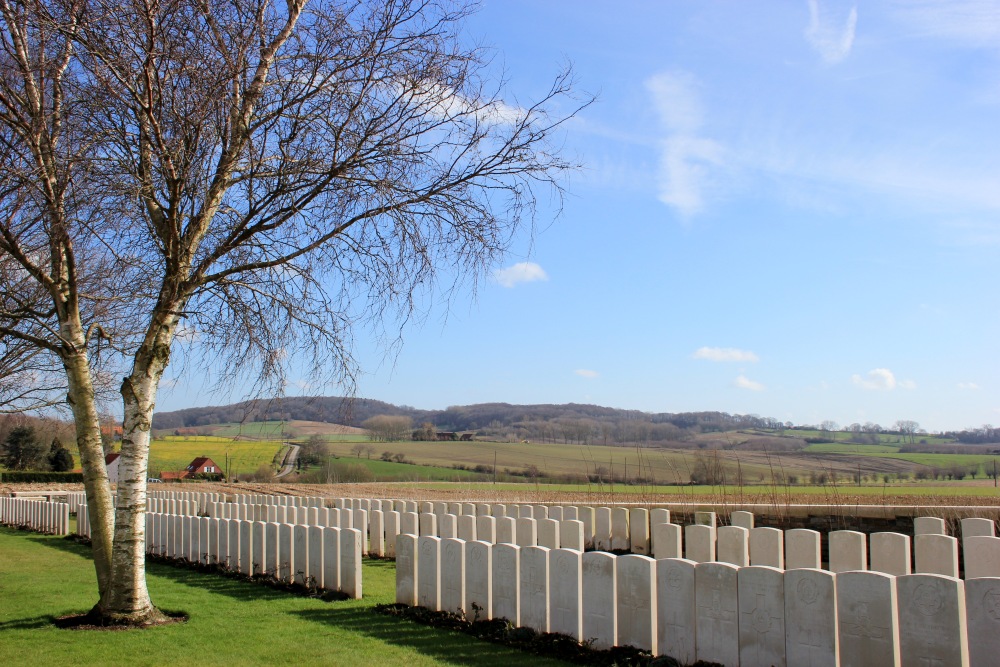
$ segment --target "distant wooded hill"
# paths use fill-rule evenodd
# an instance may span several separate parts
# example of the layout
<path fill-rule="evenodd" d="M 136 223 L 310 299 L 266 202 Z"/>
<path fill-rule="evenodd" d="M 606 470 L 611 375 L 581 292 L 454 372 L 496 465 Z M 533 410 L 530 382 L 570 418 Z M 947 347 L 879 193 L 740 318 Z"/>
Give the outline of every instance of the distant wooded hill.
<path fill-rule="evenodd" d="M 230 405 L 188 409 L 154 414 L 153 429 L 180 429 L 223 423 L 281 420 L 299 420 L 336 423 L 359 427 L 368 419 L 377 415 L 407 416 L 411 419 L 415 427 L 428 422 L 441 431 L 472 431 L 487 435 L 512 434 L 527 438 L 615 443 L 654 442 L 676 441 L 695 434 L 751 428 L 779 429 L 786 426 L 777 420 L 753 415 L 733 415 L 722 412 L 652 413 L 582 404 L 563 404 L 514 405 L 505 403 L 490 403 L 449 407 L 443 410 L 421 410 L 370 399 L 335 397 L 289 397 L 267 400 L 253 400 Z"/>

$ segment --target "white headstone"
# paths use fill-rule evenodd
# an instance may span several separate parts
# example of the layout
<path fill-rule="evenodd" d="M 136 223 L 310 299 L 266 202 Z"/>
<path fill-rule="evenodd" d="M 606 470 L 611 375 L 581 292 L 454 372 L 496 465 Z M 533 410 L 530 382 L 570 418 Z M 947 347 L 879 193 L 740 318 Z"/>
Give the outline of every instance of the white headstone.
<path fill-rule="evenodd" d="M 582 585 L 583 618 L 582 620 L 584 641 L 590 641 L 595 649 L 606 649 L 617 645 L 618 630 L 617 625 L 617 595 L 615 555 L 600 551 L 593 551 L 582 554 L 582 566 L 583 570 Z"/>
<path fill-rule="evenodd" d="M 338 591 L 342 590 L 340 552 L 341 554 L 341 537 L 339 532 L 343 529 L 327 527 L 323 531 L 323 576 L 325 590 Z"/>
<path fill-rule="evenodd" d="M 460 515 L 457 519 L 458 539 L 468 542 L 477 540 L 476 525 L 477 517 L 472 513 Z"/>
<path fill-rule="evenodd" d="M 595 520 L 595 515 L 594 508 L 589 506 L 577 506 L 578 514 L 577 519 L 584 523 L 584 542 L 585 548 L 590 549 L 594 548 Z"/>
<path fill-rule="evenodd" d="M 438 518 L 436 514 L 430 513 L 421 513 L 419 516 L 419 532 L 420 536 L 438 536 L 437 524 Z"/>
<path fill-rule="evenodd" d="M 957 578 L 959 573 L 958 546 L 958 539 L 949 536 L 937 534 L 921 534 L 914 537 L 915 567 L 915 572 L 922 574 L 939 574 Z"/>
<path fill-rule="evenodd" d="M 537 545 L 537 520 L 532 518 L 519 518 L 516 522 L 516 544 L 521 547 L 533 546 Z"/>
<path fill-rule="evenodd" d="M 716 560 L 716 528 L 706 525 L 695 524 L 685 526 L 685 533 L 684 540 L 686 547 L 686 558 L 700 563 L 705 562 L 712 562 Z"/>
<path fill-rule="evenodd" d="M 971 537 L 995 537 L 995 525 L 993 519 L 981 518 L 966 518 L 961 520 L 961 527 L 963 539 Z"/>
<path fill-rule="evenodd" d="M 888 574 L 862 571 L 850 571 L 838 574 L 836 580 L 841 664 L 862 667 L 899 667 L 900 661 L 896 578 Z"/>
<path fill-rule="evenodd" d="M 716 549 L 716 561 L 728 563 L 742 567 L 750 566 L 749 547 L 749 530 L 738 526 L 721 526 L 716 529 L 717 536 Z"/>
<path fill-rule="evenodd" d="M 538 545 L 544 547 L 551 549 L 558 549 L 560 546 L 560 537 L 559 532 L 560 526 L 560 522 L 554 519 L 541 519 L 537 521 L 537 529 Z"/>
<path fill-rule="evenodd" d="M 676 558 L 664 558 L 656 561 L 657 595 L 657 642 L 658 654 L 671 656 L 683 664 L 693 663 L 696 659 L 696 645 L 695 562 L 686 559 Z"/>
<path fill-rule="evenodd" d="M 898 576 L 911 574 L 911 548 L 909 536 L 903 534 L 891 532 L 879 532 L 870 534 L 870 570 Z"/>
<path fill-rule="evenodd" d="M 270 522 L 265 524 L 264 531 L 266 535 L 266 542 L 264 552 L 264 572 L 267 574 L 276 578 L 280 578 L 279 566 L 281 551 L 281 546 L 279 540 L 279 524 Z"/>
<path fill-rule="evenodd" d="M 730 525 L 745 528 L 751 531 L 754 527 L 754 516 L 752 512 L 746 511 L 733 511 L 730 515 Z"/>
<path fill-rule="evenodd" d="M 740 652 L 739 645 L 738 567 L 725 563 L 700 562 L 695 568 L 696 619 L 696 647 L 698 659 L 710 662 L 718 662 L 726 666 L 739 665 Z"/>
<path fill-rule="evenodd" d="M 396 544 L 397 538 L 400 532 L 400 520 L 401 516 L 398 511 L 393 510 L 384 513 L 385 548 L 386 556 L 393 557 L 396 555 Z"/>
<path fill-rule="evenodd" d="M 418 555 L 417 559 L 418 571 L 418 605 L 434 611 L 441 611 L 441 537 L 421 535 L 418 541 Z"/>
<path fill-rule="evenodd" d="M 902 665 L 939 665 L 943 667 L 968 667 L 969 663 L 967 635 L 966 610 L 963 581 L 955 578 L 931 574 L 917 574 L 896 578 L 899 609 L 900 652 Z"/>
<path fill-rule="evenodd" d="M 497 518 L 487 515 L 478 515 L 475 519 L 476 523 L 476 532 L 477 540 L 487 542 L 492 544 L 497 542 L 497 535 L 496 528 Z"/>
<path fill-rule="evenodd" d="M 814 569 L 821 569 L 821 552 L 820 535 L 817 531 L 806 529 L 793 529 L 785 531 L 785 568 L 790 570 L 803 568 Z"/>
<path fill-rule="evenodd" d="M 584 527 L 582 521 L 563 519 L 559 525 L 559 543 L 561 548 L 573 549 L 581 552 L 584 551 Z"/>
<path fill-rule="evenodd" d="M 786 665 L 786 637 L 784 601 L 785 597 L 783 571 L 776 568 L 764 566 L 741 567 L 738 574 L 740 667 L 778 667 Z"/>
<path fill-rule="evenodd" d="M 968 579 L 964 581 L 969 643 L 970 667 L 994 667 L 1000 654 L 1000 578 L 991 577 L 987 578 Z"/>
<path fill-rule="evenodd" d="M 493 617 L 506 619 L 516 626 L 520 625 L 519 583 L 520 579 L 520 547 L 507 543 L 499 543 L 493 549 Z"/>
<path fill-rule="evenodd" d="M 618 643 L 622 645 L 629 645 L 656 653 L 657 649 L 657 596 L 656 561 L 646 556 L 636 555 L 625 555 L 617 558 L 616 566 L 617 592 Z"/>
<path fill-rule="evenodd" d="M 312 574 L 309 567 L 309 539 L 308 526 L 302 524 L 293 526 L 293 540 L 294 544 L 293 553 L 293 558 L 292 577 L 295 583 L 309 585 Z"/>
<path fill-rule="evenodd" d="M 630 549 L 629 510 L 624 507 L 616 507 L 612 509 L 611 524 L 611 548 L 615 551 L 627 551 Z"/>
<path fill-rule="evenodd" d="M 457 515 L 451 514 L 445 514 L 438 517 L 438 534 L 442 539 L 449 538 L 458 538 L 457 518 L 458 519 Z"/>
<path fill-rule="evenodd" d="M 501 517 L 496 519 L 496 544 L 515 544 L 515 536 L 517 519 L 510 517 Z"/>
<path fill-rule="evenodd" d="M 750 565 L 756 565 L 773 567 L 784 570 L 784 531 L 774 528 L 766 527 L 750 528 L 749 537 L 749 549 Z"/>
<path fill-rule="evenodd" d="M 927 534 L 942 535 L 946 535 L 946 528 L 944 519 L 936 517 L 918 517 L 913 520 L 914 528 L 914 535 L 923 535 Z"/>
<path fill-rule="evenodd" d="M 239 521 L 240 539 L 239 571 L 245 575 L 252 575 L 254 572 L 253 566 L 255 553 L 256 534 L 256 530 L 264 528 L 262 523 L 256 524 L 250 521 Z"/>
<path fill-rule="evenodd" d="M 680 558 L 683 556 L 682 545 L 682 531 L 679 525 L 667 523 L 653 523 L 651 526 L 651 544 L 652 554 L 656 559 L 665 558 Z"/>
<path fill-rule="evenodd" d="M 398 537 L 396 543 L 396 602 L 412 606 L 417 605 L 418 573 L 418 562 L 417 537 L 411 534 L 401 533 Z"/>
<path fill-rule="evenodd" d="M 790 667 L 805 665 L 812 667 L 836 667 L 840 666 L 836 587 L 836 575 L 828 571 L 812 569 L 795 569 L 784 572 L 785 635 L 786 661 Z"/>
<path fill-rule="evenodd" d="M 540 633 L 549 633 L 549 549 L 541 546 L 526 546 L 521 548 L 520 557 L 520 625 L 531 628 Z"/>
<path fill-rule="evenodd" d="M 582 550 L 561 548 L 552 551 L 549 556 L 550 612 L 550 628 L 551 632 L 567 635 L 579 641 L 583 639 L 582 622 Z"/>
<path fill-rule="evenodd" d="M 493 571 L 492 544 L 482 541 L 465 542 L 466 583 L 465 590 L 466 597 L 464 606 L 467 616 L 473 620 L 492 620 L 492 577 Z"/>
<path fill-rule="evenodd" d="M 278 536 L 279 545 L 277 567 L 277 578 L 282 581 L 291 582 L 293 579 L 295 560 L 294 554 L 295 544 L 293 537 L 293 525 L 284 523 L 279 525 Z"/>
<path fill-rule="evenodd" d="M 612 513 L 610 508 L 606 507 L 597 507 L 595 513 L 595 525 L 593 543 L 595 549 L 602 551 L 611 551 L 611 521 Z"/>
<path fill-rule="evenodd" d="M 314 586 L 321 589 L 325 589 L 324 566 L 324 527 L 318 524 L 313 524 L 307 528 L 308 532 L 308 570 Z"/>
<path fill-rule="evenodd" d="M 964 565 L 964 576 L 966 580 L 985 577 L 1000 577 L 1000 538 L 983 536 L 967 537 L 963 541 Z"/>
<path fill-rule="evenodd" d="M 465 610 L 465 582 L 466 578 L 465 541 L 455 538 L 441 538 L 441 574 L 440 585 L 441 609 L 446 612 L 462 614 Z"/>
<path fill-rule="evenodd" d="M 695 513 L 695 525 L 704 525 L 716 528 L 717 526 L 717 516 L 715 512 L 711 511 L 700 511 Z"/>
<path fill-rule="evenodd" d="M 383 557 L 386 553 L 384 517 L 384 513 L 380 510 L 372 510 L 369 515 L 369 547 L 367 552 L 378 557 Z"/>
<path fill-rule="evenodd" d="M 854 570 L 867 570 L 867 557 L 866 538 L 865 534 L 857 531 L 842 530 L 829 533 L 829 570 L 836 573 Z"/>
<path fill-rule="evenodd" d="M 666 523 L 670 523 L 670 510 L 663 508 L 655 508 L 650 510 L 650 525 L 653 525 Z"/>
<path fill-rule="evenodd" d="M 419 535 L 419 515 L 412 512 L 404 512 L 400 514 L 400 533 L 402 534 Z"/>
<path fill-rule="evenodd" d="M 643 555 L 651 555 L 649 512 L 646 508 L 632 508 L 629 512 L 629 528 L 630 546 L 632 553 Z"/>

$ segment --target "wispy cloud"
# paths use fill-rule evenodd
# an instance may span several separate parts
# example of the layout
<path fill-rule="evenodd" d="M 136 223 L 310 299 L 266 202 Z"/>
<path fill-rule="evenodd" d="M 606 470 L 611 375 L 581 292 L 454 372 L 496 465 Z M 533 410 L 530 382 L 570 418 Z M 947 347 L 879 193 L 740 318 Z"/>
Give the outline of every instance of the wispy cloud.
<path fill-rule="evenodd" d="M 704 193 L 708 185 L 711 168 L 720 165 L 723 159 L 723 147 L 715 141 L 699 136 L 704 116 L 696 81 L 692 75 L 684 72 L 662 72 L 648 79 L 645 85 L 652 98 L 654 108 L 668 134 L 660 143 L 660 154 L 657 175 L 658 199 L 685 216 L 696 214 L 703 208 Z"/>
<path fill-rule="evenodd" d="M 863 376 L 859 374 L 852 375 L 852 383 L 867 390 L 880 391 L 891 391 L 897 388 L 904 389 L 916 389 L 917 385 L 915 381 L 911 380 L 898 380 L 891 370 L 884 368 L 873 369 Z"/>
<path fill-rule="evenodd" d="M 734 386 L 743 389 L 754 391 L 764 391 L 764 385 L 756 381 L 752 380 L 741 374 L 734 381 Z"/>
<path fill-rule="evenodd" d="M 974 382 L 961 382 L 957 384 L 957 388 L 961 390 L 979 390 L 980 386 Z"/>
<path fill-rule="evenodd" d="M 811 47 L 829 64 L 835 64 L 844 60 L 850 53 L 854 42 L 858 17 L 857 8 L 853 6 L 845 19 L 838 20 L 829 16 L 821 9 L 818 0 L 808 0 L 810 20 L 805 32 L 805 36 Z"/>
<path fill-rule="evenodd" d="M 503 287 L 512 288 L 521 283 L 524 283 L 548 280 L 548 276 L 541 266 L 536 263 L 530 262 L 521 262 L 499 270 L 495 272 L 494 276 L 497 282 Z"/>
<path fill-rule="evenodd" d="M 578 376 L 590 379 L 598 378 L 600 374 L 597 371 L 585 369 L 578 369 L 573 372 Z"/>
<path fill-rule="evenodd" d="M 760 358 L 754 352 L 735 348 L 705 347 L 701 347 L 695 351 L 692 355 L 694 359 L 701 359 L 718 362 L 757 362 Z"/>
<path fill-rule="evenodd" d="M 947 39 L 967 47 L 978 47 L 982 46 L 995 47 L 1000 39 L 1000 8 L 994 0 L 899 0 L 893 4 L 894 15 L 919 35 Z"/>

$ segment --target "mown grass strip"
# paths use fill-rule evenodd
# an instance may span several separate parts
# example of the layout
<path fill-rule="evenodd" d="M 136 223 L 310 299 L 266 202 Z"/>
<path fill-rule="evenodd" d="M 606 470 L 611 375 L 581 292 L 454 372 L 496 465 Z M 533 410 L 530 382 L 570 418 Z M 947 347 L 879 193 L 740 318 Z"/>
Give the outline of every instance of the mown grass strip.
<path fill-rule="evenodd" d="M 470 664 L 505 667 L 515 664 L 566 664 L 479 641 L 467 636 L 373 613 L 374 605 L 394 601 L 394 564 L 367 560 L 364 565 L 365 599 L 329 602 L 299 597 L 247 582 L 156 563 L 148 564 L 148 583 L 153 600 L 163 609 L 190 614 L 189 622 L 144 630 L 114 631 L 61 630 L 52 625 L 54 618 L 87 611 L 96 600 L 96 587 L 88 548 L 66 539 L 1 528 L 0 537 L 0 661 L 6 667 L 24 665 L 95 665 L 126 661 L 131 665 L 356 665 L 363 664 L 412 666 Z"/>

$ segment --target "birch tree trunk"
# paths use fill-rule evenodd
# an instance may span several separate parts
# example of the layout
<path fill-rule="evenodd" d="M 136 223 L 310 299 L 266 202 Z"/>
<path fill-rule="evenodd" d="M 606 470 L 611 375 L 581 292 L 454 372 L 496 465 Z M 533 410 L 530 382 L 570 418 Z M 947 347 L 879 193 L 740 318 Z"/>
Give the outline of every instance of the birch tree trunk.
<path fill-rule="evenodd" d="M 100 596 L 103 597 L 108 589 L 112 574 L 111 564 L 114 518 L 111 490 L 106 468 L 94 391 L 87 354 L 83 348 L 77 347 L 77 353 L 62 355 L 68 383 L 68 401 L 74 416 L 76 438 L 81 460 L 88 512 L 90 520 L 92 549 Z"/>
<path fill-rule="evenodd" d="M 121 391 L 124 412 L 123 429 L 112 557 L 112 571 L 111 584 L 101 601 L 101 613 L 106 621 L 131 624 L 149 624 L 162 621 L 164 616 L 153 604 L 149 596 L 145 575 L 147 478 L 152 419 L 159 382 L 169 362 L 170 349 L 177 323 L 177 316 L 162 314 L 175 309 L 164 308 L 155 313 L 147 340 L 136 353 L 131 374 L 123 380 Z"/>

